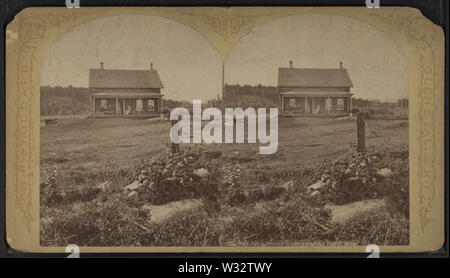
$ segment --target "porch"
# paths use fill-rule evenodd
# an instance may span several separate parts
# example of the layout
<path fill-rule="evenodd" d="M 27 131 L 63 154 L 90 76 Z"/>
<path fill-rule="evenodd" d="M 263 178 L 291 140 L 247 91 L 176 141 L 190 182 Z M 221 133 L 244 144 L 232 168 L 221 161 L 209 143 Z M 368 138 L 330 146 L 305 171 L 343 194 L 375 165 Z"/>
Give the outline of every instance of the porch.
<path fill-rule="evenodd" d="M 351 110 L 351 94 L 340 94 L 300 93 L 296 92 L 292 93 L 281 93 L 281 108 L 283 116 L 339 116 L 348 115 Z"/>
<path fill-rule="evenodd" d="M 142 96 L 133 96 L 125 95 L 121 96 L 101 95 L 92 95 L 92 112 L 94 117 L 155 117 L 160 115 L 162 110 L 162 95 L 154 96 L 150 96 L 146 95 Z"/>

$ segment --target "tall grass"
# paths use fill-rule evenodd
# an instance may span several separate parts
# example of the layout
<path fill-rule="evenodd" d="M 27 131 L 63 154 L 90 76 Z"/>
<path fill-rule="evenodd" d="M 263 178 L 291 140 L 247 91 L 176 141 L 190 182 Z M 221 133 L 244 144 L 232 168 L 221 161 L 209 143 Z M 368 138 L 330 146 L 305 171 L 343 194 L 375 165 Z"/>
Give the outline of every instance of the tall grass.
<path fill-rule="evenodd" d="M 388 209 L 361 215 L 343 224 L 331 223 L 329 212 L 322 205 L 329 200 L 326 195 L 314 199 L 305 191 L 305 187 L 315 182 L 330 165 L 328 160 L 312 168 L 295 170 L 275 169 L 256 169 L 238 175 L 237 166 L 221 168 L 221 158 L 208 159 L 202 156 L 195 159 L 195 167 L 207 167 L 214 176 L 207 179 L 191 181 L 199 185 L 193 192 L 194 197 L 203 199 L 203 207 L 178 213 L 160 223 L 149 222 L 150 213 L 140 208 L 143 203 L 159 204 L 192 197 L 188 191 L 179 191 L 183 194 L 167 196 L 161 193 L 165 187 L 154 187 L 159 190 L 143 190 L 137 199 L 130 199 L 123 192 L 123 186 L 140 176 L 143 170 L 151 170 L 157 163 L 144 164 L 140 162 L 126 171 L 99 173 L 92 169 L 67 172 L 64 179 L 57 171 L 41 183 L 41 244 L 45 246 L 65 246 L 72 243 L 83 246 L 265 246 L 307 244 L 333 245 L 341 243 L 357 245 L 377 244 L 382 245 L 403 245 L 409 243 L 409 182 L 408 151 L 380 153 L 376 167 L 389 167 L 395 174 L 389 179 L 377 184 L 378 197 L 387 199 Z M 177 177 L 176 181 L 190 177 L 190 172 L 181 172 L 179 176 L 169 174 L 157 181 L 163 182 L 168 178 Z M 111 181 L 108 190 L 99 190 L 92 186 L 106 180 Z M 291 186 L 285 190 L 272 191 L 286 182 L 291 182 Z M 180 156 L 169 163 L 178 163 L 186 157 Z M 372 187 L 365 187 L 360 190 L 372 190 Z M 170 184 L 177 188 L 184 184 Z M 353 201 L 353 196 L 342 196 Z"/>

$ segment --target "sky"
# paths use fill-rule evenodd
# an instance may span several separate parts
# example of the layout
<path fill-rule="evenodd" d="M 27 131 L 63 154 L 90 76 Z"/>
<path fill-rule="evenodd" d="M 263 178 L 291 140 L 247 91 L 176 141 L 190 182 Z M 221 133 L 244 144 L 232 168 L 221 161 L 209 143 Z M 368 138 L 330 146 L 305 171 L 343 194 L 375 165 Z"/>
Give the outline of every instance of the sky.
<path fill-rule="evenodd" d="M 277 85 L 277 75 L 279 67 L 288 67 L 291 59 L 295 68 L 339 68 L 340 60 L 347 70 L 354 86 L 351 90 L 356 98 L 374 99 L 394 101 L 402 97 L 407 97 L 408 93 L 407 85 L 408 81 L 406 57 L 398 45 L 384 33 L 366 23 L 342 16 L 316 14 L 291 16 L 271 21 L 256 28 L 237 43 L 230 53 L 225 64 L 225 81 L 229 83 L 248 84 Z"/>
<path fill-rule="evenodd" d="M 354 86 L 351 90 L 356 98 L 374 99 L 394 101 L 402 97 L 407 97 L 407 60 L 399 46 L 384 33 L 366 23 L 342 16 L 316 14 L 284 17 L 258 26 L 245 36 L 233 47 L 225 63 L 225 82 L 229 84 L 277 86 L 277 73 L 279 67 L 288 67 L 291 59 L 295 68 L 338 68 L 340 60 L 347 69 Z M 221 93 L 222 62 L 218 53 L 208 40 L 190 27 L 165 18 L 143 15 L 124 15 L 102 18 L 80 25 L 67 32 L 55 41 L 48 50 L 41 64 L 41 85 L 88 87 L 88 68 L 98 68 L 102 60 L 106 69 L 147 69 L 152 62 L 164 85 L 163 93 L 167 99 L 185 100 L 214 98 Z"/>
<path fill-rule="evenodd" d="M 208 40 L 196 31 L 187 26 L 165 18 L 141 15 L 123 15 L 103 18 L 88 22 L 76 27 L 59 37 L 48 49 L 41 64 L 41 85 L 88 87 L 89 77 L 89 68 L 100 68 L 100 62 L 104 62 L 104 69 L 137 69 L 148 70 L 152 62 L 164 85 L 162 92 L 167 99 L 189 100 L 193 98 L 208 99 L 210 95 L 217 96 L 221 91 L 222 61 L 218 53 Z"/>

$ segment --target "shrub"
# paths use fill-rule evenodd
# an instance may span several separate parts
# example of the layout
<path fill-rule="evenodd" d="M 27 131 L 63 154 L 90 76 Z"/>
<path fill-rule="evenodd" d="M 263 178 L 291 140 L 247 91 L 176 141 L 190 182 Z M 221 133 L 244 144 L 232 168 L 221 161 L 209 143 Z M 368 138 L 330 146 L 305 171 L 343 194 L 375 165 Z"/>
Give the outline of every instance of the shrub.
<path fill-rule="evenodd" d="M 188 198 L 209 197 L 213 195 L 217 196 L 219 184 L 219 176 L 217 168 L 211 159 L 204 158 L 199 153 L 186 149 L 185 151 L 173 154 L 169 154 L 165 157 L 150 161 L 140 160 L 128 174 L 128 182 L 138 181 L 143 185 L 140 190 L 138 202 L 145 202 L 157 205 Z M 201 177 L 195 174 L 193 170 L 203 168 L 207 169 L 208 173 L 207 177 Z"/>
<path fill-rule="evenodd" d="M 323 202 L 330 202 L 340 205 L 355 201 L 374 198 L 387 198 L 389 208 L 393 212 L 400 212 L 408 217 L 409 205 L 409 170 L 408 151 L 398 153 L 388 152 L 375 153 L 371 150 L 366 153 L 355 153 L 351 159 L 347 160 L 337 160 L 330 162 L 325 162 L 320 173 L 315 179 L 324 182 L 325 186 L 321 189 Z M 394 173 L 389 177 L 382 177 L 376 172 L 383 168 L 389 168 Z"/>

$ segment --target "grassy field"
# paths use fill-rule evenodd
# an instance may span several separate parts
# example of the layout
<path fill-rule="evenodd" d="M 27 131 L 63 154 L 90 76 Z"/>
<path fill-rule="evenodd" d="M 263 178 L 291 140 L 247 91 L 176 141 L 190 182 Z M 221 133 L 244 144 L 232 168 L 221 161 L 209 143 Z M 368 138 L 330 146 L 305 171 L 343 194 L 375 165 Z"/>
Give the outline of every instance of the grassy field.
<path fill-rule="evenodd" d="M 238 189 L 248 194 L 235 202 L 227 201 L 216 211 L 207 208 L 212 201 L 204 196 L 215 193 L 200 194 L 205 203 L 205 207 L 189 213 L 182 213 L 163 224 L 145 225 L 146 216 L 139 207 L 149 199 L 142 198 L 132 202 L 122 192 L 123 187 L 131 182 L 133 174 L 142 162 L 165 158 L 169 141 L 169 122 L 134 119 L 109 118 L 105 119 L 60 119 L 57 125 L 41 127 L 41 244 L 46 245 L 64 245 L 71 243 L 82 245 L 186 245 L 228 245 L 232 246 L 265 245 L 294 245 L 328 244 L 339 245 L 374 243 L 385 244 L 407 244 L 409 239 L 408 216 L 392 209 L 388 215 L 368 215 L 354 220 L 352 226 L 331 224 L 322 207 L 324 200 L 311 199 L 303 190 L 306 186 L 316 181 L 318 175 L 331 161 L 349 159 L 356 152 L 356 122 L 331 118 L 313 118 L 292 117 L 279 119 L 279 150 L 273 155 L 259 155 L 259 144 L 214 144 L 198 146 L 182 146 L 182 148 L 200 148 L 202 153 L 219 152 L 219 158 L 199 158 L 195 166 L 208 168 L 220 180 L 224 180 L 227 172 L 237 170 Z M 383 154 L 383 161 L 394 160 L 403 178 L 398 180 L 408 188 L 408 126 L 408 119 L 379 117 L 366 120 L 366 145 L 371 153 Z M 280 185 L 293 181 L 293 188 L 279 194 L 256 194 L 254 198 L 247 193 Z M 94 190 L 95 186 L 105 181 L 109 181 L 111 189 L 107 193 Z M 224 202 L 214 197 L 212 202 Z"/>

